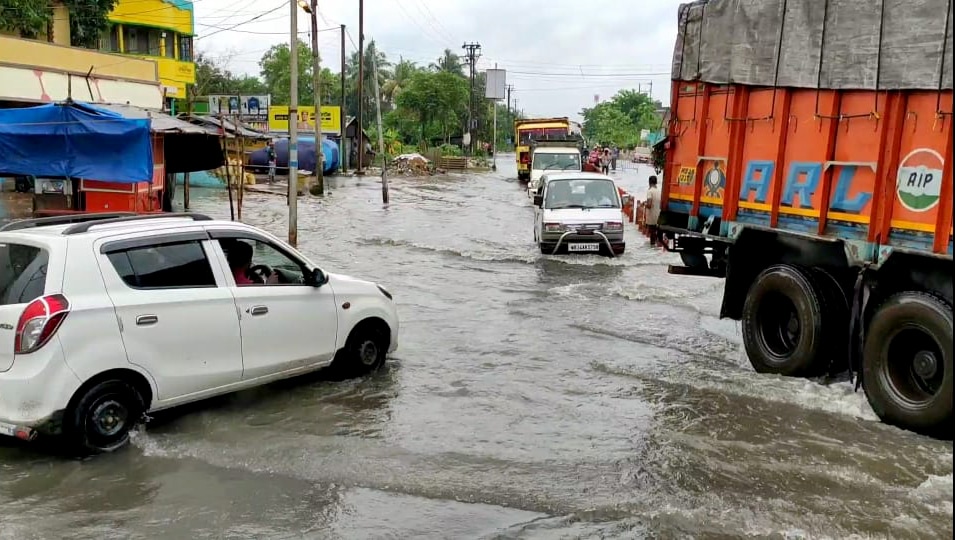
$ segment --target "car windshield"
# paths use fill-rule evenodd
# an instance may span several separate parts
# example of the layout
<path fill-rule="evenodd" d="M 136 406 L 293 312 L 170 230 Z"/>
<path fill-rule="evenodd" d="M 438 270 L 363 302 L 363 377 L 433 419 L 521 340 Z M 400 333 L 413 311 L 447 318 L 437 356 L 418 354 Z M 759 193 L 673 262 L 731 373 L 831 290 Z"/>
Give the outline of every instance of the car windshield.
<path fill-rule="evenodd" d="M 534 153 L 532 169 L 537 170 L 580 170 L 580 153 Z"/>
<path fill-rule="evenodd" d="M 544 208 L 550 209 L 573 208 L 619 208 L 620 204 L 615 185 L 612 181 L 601 179 L 569 179 L 565 180 L 552 180 L 547 183 L 544 204 Z"/>

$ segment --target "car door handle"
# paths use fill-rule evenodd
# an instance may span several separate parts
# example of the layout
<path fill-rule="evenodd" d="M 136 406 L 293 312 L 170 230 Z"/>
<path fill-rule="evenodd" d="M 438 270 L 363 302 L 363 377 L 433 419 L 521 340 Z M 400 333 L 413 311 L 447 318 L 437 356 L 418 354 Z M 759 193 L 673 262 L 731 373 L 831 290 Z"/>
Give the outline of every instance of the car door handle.
<path fill-rule="evenodd" d="M 245 311 L 254 316 L 260 315 L 264 315 L 268 313 L 268 308 L 265 306 L 253 306 Z"/>
<path fill-rule="evenodd" d="M 136 317 L 136 324 L 139 326 L 147 326 L 155 324 L 158 322 L 158 316 L 154 315 L 140 315 Z"/>

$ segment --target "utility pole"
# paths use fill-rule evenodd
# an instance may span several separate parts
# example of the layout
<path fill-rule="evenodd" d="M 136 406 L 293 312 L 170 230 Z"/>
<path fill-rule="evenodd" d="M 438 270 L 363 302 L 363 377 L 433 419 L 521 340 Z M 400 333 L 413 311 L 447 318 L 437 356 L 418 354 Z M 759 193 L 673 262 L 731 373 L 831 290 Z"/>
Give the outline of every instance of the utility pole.
<path fill-rule="evenodd" d="M 511 111 L 511 92 L 512 92 L 514 88 L 513 84 L 507 84 L 506 86 L 507 98 L 507 109 L 509 115 Z"/>
<path fill-rule="evenodd" d="M 359 62 L 358 71 L 358 98 L 357 131 L 356 136 L 358 148 L 356 152 L 358 160 L 356 174 L 359 175 L 364 175 L 363 165 L 364 159 L 363 122 L 363 104 L 364 98 L 363 89 L 364 67 L 364 37 L 363 33 L 364 23 L 364 0 L 359 0 L 359 25 L 358 48 L 358 58 Z"/>
<path fill-rule="evenodd" d="M 343 23 L 341 26 L 341 68 L 341 73 L 340 125 L 339 163 L 341 174 L 344 174 L 347 169 L 347 164 L 348 152 L 346 152 L 346 100 L 345 93 L 346 85 L 345 81 L 346 73 L 346 56 L 345 49 L 346 27 Z"/>
<path fill-rule="evenodd" d="M 383 133 L 380 102 L 381 97 L 378 79 L 378 75 L 376 53 L 372 56 L 374 83 L 374 87 L 376 99 L 376 113 L 378 140 L 379 154 L 382 159 L 382 173 L 381 177 L 382 183 L 382 198 L 383 204 L 389 204 L 389 189 L 387 177 L 387 158 L 385 151 L 383 140 Z"/>
<path fill-rule="evenodd" d="M 466 50 L 466 56 L 469 67 L 470 88 L 469 95 L 468 125 L 465 133 L 469 134 L 468 147 L 468 155 L 473 154 L 473 145 L 474 141 L 471 133 L 473 129 L 474 109 L 474 91 L 476 67 L 476 62 L 480 55 L 481 44 L 475 42 L 462 44 L 462 48 Z"/>
<path fill-rule="evenodd" d="M 322 137 L 321 90 L 321 71 L 318 45 L 317 0 L 312 0 L 309 10 L 311 21 L 311 37 L 313 68 L 313 80 L 315 136 L 315 171 L 318 195 L 324 195 L 324 182 Z"/>
<path fill-rule="evenodd" d="M 289 217 L 288 241 L 293 247 L 297 245 L 297 210 L 298 178 L 297 173 L 298 159 L 298 59 L 297 13 L 298 7 L 295 1 L 290 1 L 291 10 L 290 33 L 290 90 L 289 123 L 288 199 Z"/>

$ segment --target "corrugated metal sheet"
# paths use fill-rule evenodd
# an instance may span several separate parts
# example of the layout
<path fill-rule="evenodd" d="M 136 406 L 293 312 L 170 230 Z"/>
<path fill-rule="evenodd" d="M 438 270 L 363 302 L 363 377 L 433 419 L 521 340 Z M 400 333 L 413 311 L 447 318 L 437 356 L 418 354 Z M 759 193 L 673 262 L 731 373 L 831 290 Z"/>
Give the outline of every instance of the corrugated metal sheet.
<path fill-rule="evenodd" d="M 155 133 L 176 133 L 187 134 L 218 135 L 216 130 L 196 125 L 190 123 L 168 115 L 161 111 L 142 108 L 130 105 L 112 104 L 101 104 L 97 103 L 95 106 L 116 112 L 127 118 L 149 118 L 151 121 L 151 131 Z"/>

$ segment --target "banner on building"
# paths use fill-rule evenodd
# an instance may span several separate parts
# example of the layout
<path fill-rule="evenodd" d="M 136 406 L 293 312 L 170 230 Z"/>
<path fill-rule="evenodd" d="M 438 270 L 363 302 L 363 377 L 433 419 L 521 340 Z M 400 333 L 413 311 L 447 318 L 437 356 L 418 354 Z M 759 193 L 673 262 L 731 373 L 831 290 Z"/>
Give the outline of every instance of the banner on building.
<path fill-rule="evenodd" d="M 321 106 L 322 115 L 321 124 L 322 133 L 329 135 L 339 135 L 341 128 L 341 108 L 337 106 Z M 275 105 L 268 108 L 268 121 L 269 131 L 280 132 L 287 132 L 289 128 L 289 107 L 285 105 Z M 315 132 L 315 108 L 311 106 L 299 106 L 298 111 L 298 119 L 297 126 L 300 131 Z"/>
<path fill-rule="evenodd" d="M 209 95 L 209 113 L 215 115 L 220 114 L 229 116 L 236 115 L 241 121 L 249 123 L 268 122 L 268 113 L 270 105 L 270 95 Z"/>

